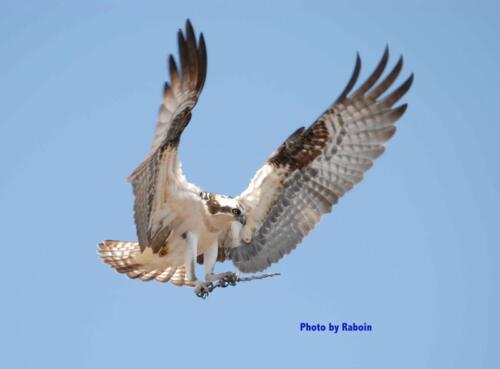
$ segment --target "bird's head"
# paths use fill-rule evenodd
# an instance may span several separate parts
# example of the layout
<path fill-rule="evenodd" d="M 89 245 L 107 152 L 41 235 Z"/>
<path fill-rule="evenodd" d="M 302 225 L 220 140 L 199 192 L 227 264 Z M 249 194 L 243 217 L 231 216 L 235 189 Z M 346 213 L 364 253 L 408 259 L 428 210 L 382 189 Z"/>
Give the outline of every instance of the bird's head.
<path fill-rule="evenodd" d="M 208 213 L 215 216 L 223 218 L 229 220 L 233 220 L 238 222 L 244 225 L 246 222 L 246 217 L 245 213 L 244 208 L 240 202 L 236 199 L 228 196 L 219 195 L 213 193 L 201 192 L 200 197 L 204 200 Z"/>

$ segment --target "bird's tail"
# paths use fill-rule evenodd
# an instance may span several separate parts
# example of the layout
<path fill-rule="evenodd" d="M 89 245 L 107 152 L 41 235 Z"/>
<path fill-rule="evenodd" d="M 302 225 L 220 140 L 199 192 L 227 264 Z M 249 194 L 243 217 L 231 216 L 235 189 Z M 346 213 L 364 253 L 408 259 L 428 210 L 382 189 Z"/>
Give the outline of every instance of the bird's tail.
<path fill-rule="evenodd" d="M 181 286 L 191 284 L 185 280 L 186 273 L 183 265 L 178 266 L 164 265 L 157 263 L 149 263 L 147 256 L 142 253 L 138 242 L 106 240 L 98 244 L 99 248 L 98 252 L 102 258 L 104 262 L 108 264 L 118 272 L 126 274 L 130 278 L 135 279 L 137 278 L 143 281 L 156 280 L 163 283 L 170 280 L 175 285 Z"/>

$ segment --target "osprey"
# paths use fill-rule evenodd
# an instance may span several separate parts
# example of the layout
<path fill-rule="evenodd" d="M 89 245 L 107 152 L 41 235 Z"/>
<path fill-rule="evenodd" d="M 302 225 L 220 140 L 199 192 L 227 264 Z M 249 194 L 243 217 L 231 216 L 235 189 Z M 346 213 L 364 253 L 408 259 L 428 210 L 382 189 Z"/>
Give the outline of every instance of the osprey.
<path fill-rule="evenodd" d="M 240 272 L 251 273 L 262 271 L 292 251 L 338 200 L 363 178 L 364 174 L 384 151 L 384 145 L 395 133 L 395 123 L 405 112 L 407 104 L 393 106 L 409 89 L 413 80 L 413 74 L 393 91 L 382 96 L 393 84 L 402 69 L 403 61 L 402 56 L 390 72 L 381 80 L 389 55 L 387 46 L 378 65 L 366 81 L 353 91 L 361 69 L 361 61 L 358 53 L 351 78 L 335 102 L 308 128 L 302 127 L 293 132 L 277 149 L 257 172 L 246 189 L 236 197 L 207 192 L 187 181 L 182 172 L 177 150 L 182 132 L 190 121 L 192 111 L 204 86 L 207 68 L 206 48 L 203 33 L 197 38 L 189 19 L 184 32 L 178 31 L 179 67 L 171 54 L 168 60 L 170 83 L 165 83 L 162 101 L 152 147 L 146 158 L 129 177 L 135 198 L 134 212 L 138 241 L 104 241 L 99 244 L 102 259 L 119 272 L 144 281 L 153 280 L 194 287 L 198 296 L 206 296 L 216 282 L 235 284 L 239 277 L 234 272 L 214 274 L 214 263 L 231 260 Z M 205 280 L 198 280 L 195 273 L 195 262 L 204 264 Z"/>

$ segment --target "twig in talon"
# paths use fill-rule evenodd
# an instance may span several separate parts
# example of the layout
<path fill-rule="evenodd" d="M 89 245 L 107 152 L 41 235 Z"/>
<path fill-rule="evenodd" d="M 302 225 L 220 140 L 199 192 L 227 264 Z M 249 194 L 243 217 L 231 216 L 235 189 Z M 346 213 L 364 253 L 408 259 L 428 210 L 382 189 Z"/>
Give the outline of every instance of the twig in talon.
<path fill-rule="evenodd" d="M 239 282 L 247 282 L 249 281 L 263 279 L 280 275 L 280 273 L 266 273 L 258 275 L 254 275 L 247 277 L 242 277 L 244 278 L 239 277 L 235 280 L 233 281 L 229 281 L 222 279 L 210 285 L 208 292 L 202 296 L 197 296 L 204 299 L 216 288 L 225 288 L 229 285 L 234 286 Z"/>
<path fill-rule="evenodd" d="M 196 277 L 196 262 L 204 265 L 206 278 L 195 285 L 195 294 L 204 298 L 215 288 L 275 276 L 279 273 L 257 275 L 241 278 L 233 272 L 213 274 L 216 262 L 232 261 L 235 269 L 244 272 L 262 272 L 296 248 L 315 226 L 350 189 L 363 178 L 364 174 L 384 151 L 384 146 L 395 133 L 395 123 L 406 113 L 407 103 L 397 103 L 409 90 L 413 81 L 413 72 L 400 84 L 396 82 L 403 66 L 403 56 L 385 73 L 389 57 L 389 49 L 387 45 L 379 62 L 366 80 L 356 87 L 361 71 L 361 57 L 357 55 L 351 77 L 339 96 L 311 126 L 296 129 L 268 158 L 252 179 L 246 189 L 235 197 L 206 191 L 187 181 L 182 172 L 178 151 L 183 132 L 189 124 L 193 110 L 203 89 L 207 72 L 207 50 L 203 34 L 195 32 L 189 18 L 184 29 L 178 31 L 179 59 L 170 54 L 168 60 L 169 82 L 165 82 L 162 101 L 152 147 L 145 159 L 128 177 L 134 192 L 134 217 L 138 239 L 129 241 L 107 240 L 99 243 L 99 253 L 103 261 L 130 278 L 145 281 L 155 280 L 161 283 L 170 282 L 175 285 L 192 287 Z M 226 175 L 234 175 L 228 167 Z"/>
<path fill-rule="evenodd" d="M 254 280 L 263 279 L 280 275 L 280 273 L 276 273 L 266 273 L 258 275 L 254 275 L 247 277 L 242 278 L 238 277 L 237 282 L 245 282 Z"/>

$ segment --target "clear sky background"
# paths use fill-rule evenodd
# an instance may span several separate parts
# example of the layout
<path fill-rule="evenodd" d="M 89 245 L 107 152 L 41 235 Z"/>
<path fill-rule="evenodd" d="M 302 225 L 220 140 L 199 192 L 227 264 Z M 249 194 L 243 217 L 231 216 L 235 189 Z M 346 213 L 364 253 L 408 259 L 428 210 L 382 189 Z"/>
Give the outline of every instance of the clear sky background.
<path fill-rule="evenodd" d="M 2 241 L 0 360 L 2 368 L 163 368 L 182 367 L 261 368 L 278 367 L 399 368 L 498 368 L 499 327 L 499 168 L 500 4 L 496 1 L 348 1 L 209 1 L 73 1 L 3 1 L 0 7 L 0 225 Z M 167 77 L 165 63 L 168 53 L 177 52 L 176 33 L 188 17 L 206 37 L 209 63 L 207 83 L 181 144 L 181 156 L 188 179 L 207 190 L 234 195 L 240 192 L 272 151 L 298 126 L 309 124 L 336 98 L 352 73 L 356 50 L 363 56 L 363 78 L 371 72 L 389 43 L 393 64 L 401 53 L 406 57 L 402 78 L 415 72 L 415 83 L 403 101 L 410 105 L 384 155 L 367 174 L 364 181 L 348 194 L 293 253 L 268 270 L 283 273 L 280 277 L 216 291 L 205 301 L 196 298 L 191 289 L 130 280 L 101 263 L 96 254 L 96 243 L 104 239 L 135 239 L 131 187 L 124 179 L 144 157 L 151 144 L 163 82 Z M 299 332 L 300 323 L 344 322 L 372 323 L 374 332 L 347 334 Z M 219 272 L 233 267 L 219 264 Z"/>

